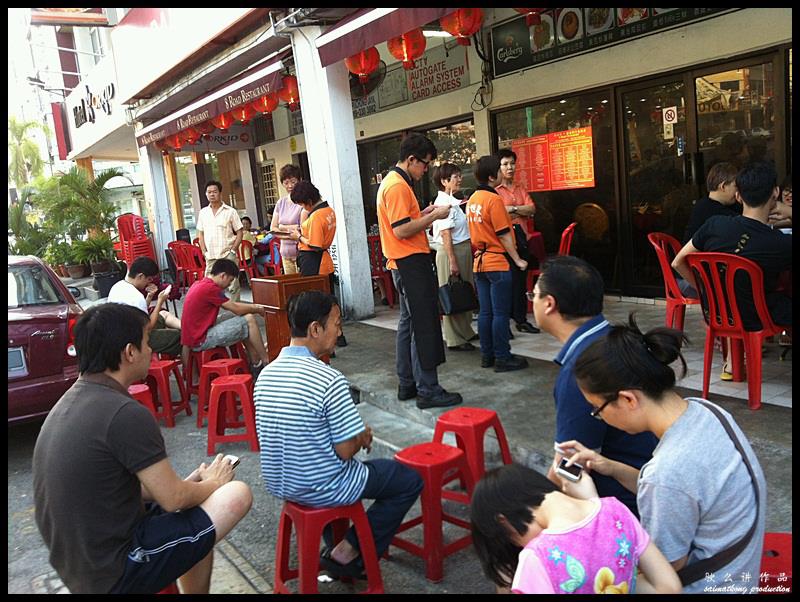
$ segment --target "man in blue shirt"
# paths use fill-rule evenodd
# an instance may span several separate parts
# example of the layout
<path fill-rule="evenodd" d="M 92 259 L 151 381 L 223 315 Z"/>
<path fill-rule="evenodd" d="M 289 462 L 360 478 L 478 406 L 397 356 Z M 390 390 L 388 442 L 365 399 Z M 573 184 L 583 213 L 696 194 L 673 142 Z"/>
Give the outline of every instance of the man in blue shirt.
<path fill-rule="evenodd" d="M 372 432 L 363 422 L 352 400 L 348 382 L 342 373 L 317 358 L 334 352 L 341 329 L 341 314 L 336 297 L 320 291 L 306 291 L 290 298 L 287 309 L 292 338 L 289 346 L 261 372 L 255 386 L 256 423 L 261 453 L 261 470 L 268 490 L 277 497 L 312 507 L 330 507 L 352 504 L 364 498 L 375 500 L 367 512 L 378 558 L 385 552 L 409 508 L 414 504 L 422 488 L 422 480 L 416 472 L 394 460 L 380 459 L 362 462 L 353 457 L 362 449 L 370 451 Z M 334 577 L 362 575 L 363 569 L 356 533 L 352 527 L 335 547 L 323 551 L 321 563 Z"/>
<path fill-rule="evenodd" d="M 571 256 L 559 256 L 548 261 L 529 296 L 533 304 L 534 315 L 540 328 L 563 343 L 563 347 L 554 361 L 561 366 L 554 388 L 556 411 L 555 458 L 547 477 L 556 483 L 562 484 L 554 470 L 563 454 L 571 455 L 570 450 L 559 450 L 559 442 L 575 439 L 605 456 L 639 468 L 650 459 L 658 440 L 651 432 L 631 435 L 606 424 L 599 415 L 596 419 L 592 414 L 592 407 L 578 388 L 574 374 L 574 365 L 583 350 L 591 343 L 607 334 L 610 325 L 602 314 L 604 284 L 601 276 L 595 268 L 581 259 Z M 593 476 L 599 496 L 615 496 L 638 516 L 635 495 L 620 485 L 616 480 L 594 473 Z"/>

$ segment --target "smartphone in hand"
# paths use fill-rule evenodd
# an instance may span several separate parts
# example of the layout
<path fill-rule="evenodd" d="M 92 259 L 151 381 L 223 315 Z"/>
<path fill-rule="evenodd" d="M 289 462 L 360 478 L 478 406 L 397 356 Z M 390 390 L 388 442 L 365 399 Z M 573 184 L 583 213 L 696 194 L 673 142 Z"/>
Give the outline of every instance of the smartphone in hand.
<path fill-rule="evenodd" d="M 232 468 L 236 468 L 240 462 L 240 458 L 237 456 L 230 454 L 223 456 L 223 460 L 226 460 L 231 463 L 232 467 Z"/>
<path fill-rule="evenodd" d="M 580 480 L 583 467 L 578 464 L 574 464 L 567 466 L 568 459 L 563 457 L 555 471 L 558 475 L 572 482 L 577 482 Z"/>

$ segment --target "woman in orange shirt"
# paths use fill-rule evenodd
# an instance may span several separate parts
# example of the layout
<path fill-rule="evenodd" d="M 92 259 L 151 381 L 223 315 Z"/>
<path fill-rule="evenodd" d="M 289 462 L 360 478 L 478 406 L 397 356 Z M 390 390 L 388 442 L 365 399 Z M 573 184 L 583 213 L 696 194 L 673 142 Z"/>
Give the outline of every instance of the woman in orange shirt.
<path fill-rule="evenodd" d="M 304 276 L 328 275 L 331 294 L 334 290 L 334 265 L 328 249 L 334 241 L 336 229 L 336 217 L 333 209 L 322 199 L 318 189 L 309 181 L 299 181 L 291 192 L 291 201 L 303 208 L 303 217 L 299 232 L 295 231 L 290 232 L 289 238 L 298 242 L 297 266 L 300 273 Z M 344 335 L 340 335 L 336 346 L 346 346 L 346 340 Z"/>
<path fill-rule="evenodd" d="M 482 359 L 481 367 L 494 367 L 495 373 L 522 369 L 528 366 L 526 359 L 510 353 L 508 324 L 511 308 L 512 282 L 511 261 L 521 270 L 527 269 L 527 262 L 519 257 L 512 236 L 511 221 L 502 200 L 493 187 L 500 182 L 500 159 L 494 155 L 481 157 L 474 166 L 474 173 L 479 185 L 467 203 L 467 217 L 472 245 L 478 249 L 475 253 L 474 272 L 480 305 L 478 324 Z"/>

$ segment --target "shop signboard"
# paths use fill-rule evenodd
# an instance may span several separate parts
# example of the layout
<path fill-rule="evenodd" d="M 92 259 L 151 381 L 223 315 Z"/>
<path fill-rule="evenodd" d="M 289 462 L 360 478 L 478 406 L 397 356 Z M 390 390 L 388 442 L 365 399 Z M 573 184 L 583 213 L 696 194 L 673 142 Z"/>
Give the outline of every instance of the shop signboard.
<path fill-rule="evenodd" d="M 447 51 L 443 45 L 429 50 L 421 57 L 415 61 L 415 67 L 406 71 L 400 62 L 388 66 L 384 80 L 378 88 L 365 97 L 353 99 L 352 104 L 354 118 L 362 117 L 395 107 L 444 94 L 470 85 L 466 47 L 458 46 Z"/>
<path fill-rule="evenodd" d="M 529 28 L 523 16 L 504 22 L 492 28 L 491 35 L 494 75 L 498 77 L 525 68 L 592 50 L 721 13 L 739 9 L 721 8 L 557 8 L 540 13 L 540 23 Z"/>
<path fill-rule="evenodd" d="M 246 150 L 254 148 L 255 144 L 252 125 L 233 124 L 226 132 L 216 130 L 204 136 L 194 144 L 187 143 L 181 148 L 182 152 L 216 152 Z"/>
<path fill-rule="evenodd" d="M 595 186 L 592 143 L 592 128 L 591 126 L 512 140 L 511 147 L 517 156 L 517 181 L 530 192 L 584 188 L 590 188 Z"/>

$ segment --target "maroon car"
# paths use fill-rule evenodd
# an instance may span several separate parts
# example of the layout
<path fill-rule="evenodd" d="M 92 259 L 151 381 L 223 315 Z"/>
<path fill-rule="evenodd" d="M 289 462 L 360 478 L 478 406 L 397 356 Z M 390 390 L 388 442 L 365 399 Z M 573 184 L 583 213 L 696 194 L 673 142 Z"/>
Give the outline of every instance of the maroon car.
<path fill-rule="evenodd" d="M 36 257 L 8 256 L 8 423 L 14 423 L 44 417 L 63 394 L 76 381 L 78 370 L 73 335 L 74 325 L 82 311 L 67 288 L 49 267 Z"/>

